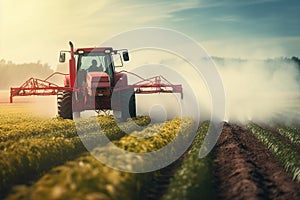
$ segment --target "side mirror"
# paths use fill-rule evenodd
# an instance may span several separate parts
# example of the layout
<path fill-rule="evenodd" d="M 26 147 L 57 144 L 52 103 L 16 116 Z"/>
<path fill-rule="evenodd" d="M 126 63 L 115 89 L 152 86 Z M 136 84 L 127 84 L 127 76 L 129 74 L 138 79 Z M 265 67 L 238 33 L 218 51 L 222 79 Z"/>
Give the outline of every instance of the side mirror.
<path fill-rule="evenodd" d="M 129 61 L 129 55 L 127 51 L 125 51 L 122 53 L 123 57 L 124 62 L 125 61 Z"/>
<path fill-rule="evenodd" d="M 64 63 L 65 61 L 65 56 L 66 54 L 62 52 L 60 52 L 59 61 L 60 63 Z"/>

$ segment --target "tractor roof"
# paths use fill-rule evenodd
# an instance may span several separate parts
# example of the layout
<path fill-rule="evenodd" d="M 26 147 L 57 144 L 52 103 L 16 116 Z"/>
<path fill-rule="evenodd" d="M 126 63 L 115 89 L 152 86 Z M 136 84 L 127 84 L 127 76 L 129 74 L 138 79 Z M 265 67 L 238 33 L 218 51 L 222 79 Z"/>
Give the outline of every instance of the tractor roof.
<path fill-rule="evenodd" d="M 102 52 L 106 53 L 106 51 L 112 52 L 113 50 L 113 48 L 111 47 L 95 47 L 93 48 L 77 48 L 75 51 L 75 52 L 80 54 L 80 52 L 88 53 L 93 52 Z"/>

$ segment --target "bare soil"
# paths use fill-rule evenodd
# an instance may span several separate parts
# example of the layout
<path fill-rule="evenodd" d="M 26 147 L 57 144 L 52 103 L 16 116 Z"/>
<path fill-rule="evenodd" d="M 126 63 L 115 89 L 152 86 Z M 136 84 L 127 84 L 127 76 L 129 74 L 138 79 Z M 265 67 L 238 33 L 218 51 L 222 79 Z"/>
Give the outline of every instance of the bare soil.
<path fill-rule="evenodd" d="M 281 165 L 262 143 L 261 143 L 246 129 L 236 125 L 225 124 L 221 135 L 215 148 L 212 156 L 213 158 L 213 172 L 216 184 L 215 183 L 216 189 L 219 195 L 219 199 L 291 199 L 300 199 L 300 184 L 292 180 L 292 178 L 286 173 Z"/>

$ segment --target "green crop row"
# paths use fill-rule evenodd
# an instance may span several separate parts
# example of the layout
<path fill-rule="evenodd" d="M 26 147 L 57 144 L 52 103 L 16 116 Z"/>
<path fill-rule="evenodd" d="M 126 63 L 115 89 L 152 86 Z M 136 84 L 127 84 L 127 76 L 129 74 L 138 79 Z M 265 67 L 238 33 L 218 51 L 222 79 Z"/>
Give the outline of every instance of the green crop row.
<path fill-rule="evenodd" d="M 291 142 L 297 145 L 300 145 L 300 130 L 295 128 L 290 128 L 286 127 L 284 128 L 278 128 L 278 132 L 282 135 L 290 139 Z"/>
<path fill-rule="evenodd" d="M 0 126 L 0 130 L 2 127 L 2 129 L 0 133 L 0 142 L 3 142 L 11 140 L 14 141 L 25 138 L 28 139 L 35 137 L 73 137 L 77 135 L 76 132 L 75 125 L 74 127 L 74 122 L 70 120 L 64 120 L 52 119 L 50 120 L 41 120 L 31 121 L 29 120 L 19 124 L 11 125 L 10 124 L 11 129 L 10 130 L 6 129 L 3 125 Z"/>
<path fill-rule="evenodd" d="M 0 131 L 2 127 L 9 130 L 14 128 L 15 125 L 29 122 L 33 122 L 40 121 L 41 119 L 30 114 L 28 114 L 29 111 L 25 109 L 23 110 L 15 105 L 13 106 L 16 108 L 8 108 L 4 105 L 0 105 Z"/>
<path fill-rule="evenodd" d="M 134 132 L 121 138 L 120 140 L 113 141 L 109 146 L 96 148 L 92 152 L 95 157 L 111 166 L 118 166 L 118 168 L 124 171 L 139 171 L 142 167 L 143 169 L 158 168 L 164 167 L 161 161 L 170 160 L 176 160 L 180 151 L 185 151 L 184 147 L 188 142 L 194 128 L 194 122 L 192 118 L 185 117 L 187 118 L 176 118 L 171 121 L 167 121 L 162 124 L 156 124 L 145 129 L 139 132 Z M 132 161 L 130 160 L 137 160 L 136 165 L 126 165 Z"/>
<path fill-rule="evenodd" d="M 86 151 L 85 147 L 82 144 L 81 139 L 95 147 L 99 144 L 103 144 L 101 136 L 105 135 L 110 140 L 118 139 L 127 134 L 122 131 L 123 128 L 129 130 L 135 130 L 134 123 L 125 123 L 118 125 L 122 128 L 118 127 L 116 123 L 111 123 L 109 127 L 107 123 L 102 130 L 102 133 L 98 132 L 84 132 L 84 134 L 79 137 L 77 136 L 69 138 L 64 136 L 65 133 L 69 134 L 71 129 L 74 131 L 74 126 L 66 129 L 55 129 L 51 133 L 53 137 L 39 137 L 21 138 L 18 140 L 10 140 L 0 143 L 0 154 L 1 158 L 0 163 L 0 193 L 8 189 L 14 184 L 24 182 L 38 176 L 52 167 L 72 158 L 82 152 Z M 85 128 L 90 131 L 93 130 L 88 125 L 94 126 L 93 123 L 89 123 L 86 119 L 86 126 L 81 126 L 82 129 Z M 140 125 L 147 125 L 148 121 L 141 118 L 137 120 Z M 100 124 L 112 119 L 101 118 Z M 67 123 L 69 123 L 67 119 Z"/>
<path fill-rule="evenodd" d="M 139 199 L 139 194 L 141 190 L 141 186 L 148 178 L 149 174 L 133 174 L 123 172 L 106 167 L 92 156 L 88 155 L 85 155 L 73 161 L 69 161 L 64 165 L 54 168 L 47 174 L 30 187 L 22 186 L 17 187 L 7 198 L 7 200 L 28 199 L 42 199 L 46 200 L 67 199 L 77 200 L 101 199 L 105 200 L 112 199 L 117 200 L 121 199 L 126 200 L 130 200 Z"/>
<path fill-rule="evenodd" d="M 8 123 L 0 123 L 0 142 L 4 142 L 9 140 L 13 140 L 13 141 L 24 138 L 29 139 L 35 137 L 64 137 L 69 138 L 77 136 L 77 132 L 82 133 L 95 132 L 101 129 L 106 132 L 110 132 L 112 128 L 113 129 L 117 129 L 112 132 L 120 131 L 119 125 L 125 132 L 128 125 L 122 125 L 130 122 L 117 124 L 112 116 L 100 116 L 95 119 L 97 120 L 87 119 L 83 119 L 77 120 L 75 124 L 73 120 L 63 120 L 58 118 L 46 120 L 40 120 L 33 118 L 23 119 L 22 123 L 16 123 L 12 125 L 10 121 L 16 122 L 13 118 L 9 118 L 10 120 L 4 120 Z M 133 122 L 142 127 L 150 123 L 150 117 L 138 117 L 133 120 Z M 2 122 L 1 118 L 0 122 Z"/>
<path fill-rule="evenodd" d="M 155 173 L 128 173 L 120 171 L 107 167 L 90 155 L 85 155 L 73 161 L 69 161 L 64 165 L 55 168 L 31 186 L 27 187 L 19 187 L 6 199 L 81 199 L 140 199 L 143 191 L 143 186 L 148 184 Z M 193 124 L 191 120 L 175 119 L 169 122 L 166 122 L 162 125 L 152 125 L 141 131 L 135 133 L 140 136 L 152 132 L 152 135 L 155 135 L 158 146 L 156 147 L 149 144 L 147 139 L 152 138 L 150 137 L 139 140 L 139 144 L 126 150 L 132 150 L 136 152 L 145 152 L 144 147 L 146 148 L 146 152 L 151 152 L 164 145 L 165 145 L 165 140 L 172 141 L 172 140 L 176 134 L 189 134 L 189 131 Z M 141 162 L 146 162 L 141 158 L 140 154 L 136 155 L 129 155 L 127 160 L 123 160 L 122 165 L 126 167 L 126 170 L 132 169 L 136 166 L 141 166 Z M 119 140 L 127 141 L 129 146 L 135 140 L 133 136 L 126 136 Z M 107 156 L 107 160 L 113 158 L 117 163 L 119 159 L 114 155 L 114 152 L 109 152 Z M 92 153 L 96 156 L 104 147 L 98 147 Z M 133 148 L 139 148 L 139 146 L 143 146 L 142 150 L 135 151 Z M 119 143 L 125 146 L 118 146 L 125 149 L 126 143 L 124 142 Z M 174 129 L 179 131 L 174 134 Z"/>
<path fill-rule="evenodd" d="M 255 124 L 252 123 L 248 125 L 248 129 L 250 129 L 254 136 L 266 146 L 280 161 L 283 165 L 286 171 L 292 175 L 293 179 L 297 181 L 298 182 L 300 182 L 300 154 L 296 150 L 273 135 L 272 132 L 266 130 Z"/>
<path fill-rule="evenodd" d="M 3 192 L 13 184 L 23 182 L 39 174 L 53 166 L 57 165 L 85 150 L 79 138 L 73 138 L 69 139 L 58 137 L 54 137 L 51 139 L 32 138 L 29 140 L 20 140 L 14 144 L 6 147 L 1 153 L 0 168 L 0 179 L 1 183 L 0 192 Z"/>
<path fill-rule="evenodd" d="M 114 141 L 114 144 L 120 148 L 130 152 L 145 153 L 151 151 L 156 151 L 160 149 L 171 142 L 180 132 L 183 137 L 189 135 L 186 133 L 181 133 L 183 131 L 192 131 L 188 128 L 193 128 L 193 120 L 190 118 L 175 118 L 174 120 L 166 122 L 162 124 L 156 124 L 150 127 L 138 132 L 134 132 L 129 135 L 127 135 L 118 141 Z"/>
<path fill-rule="evenodd" d="M 211 169 L 211 161 L 209 157 L 207 157 L 200 159 L 199 156 L 199 151 L 203 142 L 209 127 L 209 122 L 203 122 L 199 128 L 196 135 L 191 147 L 185 156 L 181 166 L 176 172 L 170 183 L 167 191 L 162 198 L 164 200 L 168 200 L 179 199 L 183 200 L 202 199 L 213 199 L 214 197 L 212 186 Z"/>

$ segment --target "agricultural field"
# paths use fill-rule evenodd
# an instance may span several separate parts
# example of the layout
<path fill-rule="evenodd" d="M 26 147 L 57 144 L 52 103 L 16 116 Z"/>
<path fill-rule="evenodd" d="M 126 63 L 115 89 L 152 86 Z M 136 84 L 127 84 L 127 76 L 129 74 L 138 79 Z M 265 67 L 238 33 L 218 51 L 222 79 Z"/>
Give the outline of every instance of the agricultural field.
<path fill-rule="evenodd" d="M 103 143 L 100 135 L 105 135 L 110 141 L 111 154 L 115 153 L 113 146 L 131 152 L 144 153 L 157 151 L 174 140 L 175 137 L 180 137 L 179 145 L 189 141 L 190 134 L 195 124 L 190 117 L 177 118 L 161 123 L 152 124 L 149 117 L 141 116 L 118 125 L 112 116 L 100 116 L 96 118 L 97 124 L 91 123 L 89 118 L 80 120 L 80 129 L 84 130 L 83 135 L 77 135 L 83 131 L 77 130 L 74 121 L 60 119 L 55 117 L 47 118 L 30 114 L 30 109 L 27 104 L 17 103 L 12 105 L 0 103 L 0 199 L 14 200 L 21 199 L 79 199 L 93 200 L 100 199 L 160 199 L 164 200 L 173 199 L 300 199 L 300 148 L 299 141 L 300 127 L 289 127 L 279 124 L 270 126 L 251 122 L 245 125 L 224 123 L 223 130 L 213 151 L 205 158 L 199 159 L 199 151 L 209 127 L 210 121 L 202 121 L 190 146 L 180 158 L 166 167 L 155 171 L 144 173 L 133 173 L 125 172 L 138 166 L 142 166 L 145 160 L 137 156 L 129 157 L 125 160 L 110 160 L 110 154 L 103 153 Z M 121 171 L 107 166 L 97 160 L 97 156 L 123 167 Z M 92 151 L 88 152 L 81 140 L 91 144 Z M 135 124 L 139 125 L 140 129 L 136 130 Z M 101 127 L 101 134 L 98 130 L 97 126 Z"/>

